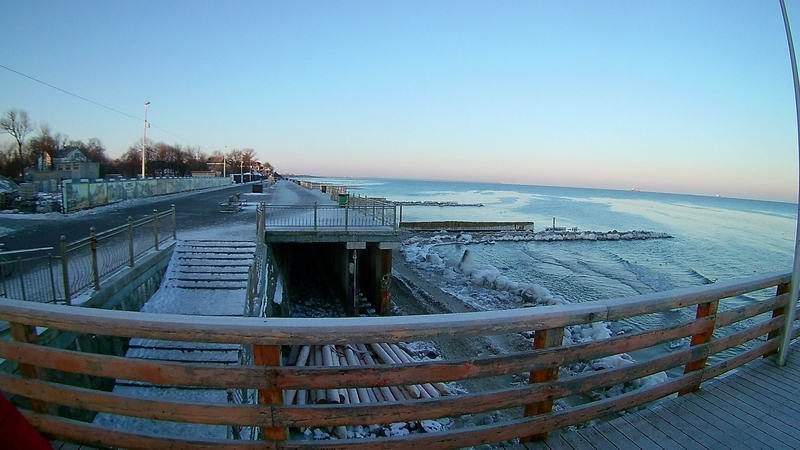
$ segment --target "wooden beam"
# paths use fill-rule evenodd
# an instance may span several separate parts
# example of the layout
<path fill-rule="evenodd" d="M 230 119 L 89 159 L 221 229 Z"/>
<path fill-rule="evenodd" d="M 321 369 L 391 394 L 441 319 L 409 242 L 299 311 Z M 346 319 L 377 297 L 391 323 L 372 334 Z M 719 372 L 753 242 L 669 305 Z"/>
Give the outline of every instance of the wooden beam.
<path fill-rule="evenodd" d="M 533 349 L 536 350 L 553 347 L 559 347 L 563 344 L 564 328 L 559 328 L 535 331 L 534 336 Z M 557 379 L 559 374 L 559 365 L 553 367 L 531 371 L 529 377 L 529 383 L 545 383 Z M 524 416 L 533 416 L 552 412 L 553 401 L 552 397 L 525 405 L 524 412 Z M 522 441 L 526 442 L 546 439 L 548 433 L 542 432 L 523 437 Z"/>
<path fill-rule="evenodd" d="M 281 366 L 281 347 L 276 345 L 274 346 L 254 345 L 252 350 L 254 363 L 256 365 L 277 367 Z M 274 385 L 258 390 L 258 404 L 274 406 L 283 404 L 283 397 L 281 389 Z M 284 441 L 288 439 L 288 429 L 280 427 L 261 427 L 261 433 L 264 439 L 271 441 Z"/>

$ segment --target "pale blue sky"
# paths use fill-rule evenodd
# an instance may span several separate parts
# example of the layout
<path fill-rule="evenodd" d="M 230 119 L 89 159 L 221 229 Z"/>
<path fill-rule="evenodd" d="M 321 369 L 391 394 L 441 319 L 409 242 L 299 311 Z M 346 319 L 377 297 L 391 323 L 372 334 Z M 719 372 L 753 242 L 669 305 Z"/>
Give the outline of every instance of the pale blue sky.
<path fill-rule="evenodd" d="M 35 1 L 5 3 L 0 21 L 3 32 L 0 63 L 140 117 L 144 99 L 152 101 L 150 120 L 202 149 L 249 146 L 284 171 L 333 175 L 476 180 L 516 183 L 620 188 L 795 200 L 797 166 L 793 95 L 785 39 L 777 0 L 655 1 L 387 2 Z M 116 157 L 141 136 L 141 124 L 0 70 L 0 111 L 16 106 L 74 138 L 99 137 Z M 174 143 L 177 139 L 153 129 L 152 137 Z M 800 1 L 788 0 L 790 13 L 800 14 Z"/>

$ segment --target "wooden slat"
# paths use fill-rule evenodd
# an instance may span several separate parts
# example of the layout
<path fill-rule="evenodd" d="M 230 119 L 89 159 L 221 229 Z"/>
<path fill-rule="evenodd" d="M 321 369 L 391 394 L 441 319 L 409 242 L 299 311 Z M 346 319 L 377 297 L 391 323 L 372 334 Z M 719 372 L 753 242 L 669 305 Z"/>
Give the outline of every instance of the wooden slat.
<path fill-rule="evenodd" d="M 661 329 L 634 333 L 582 344 L 478 358 L 459 359 L 401 364 L 335 368 L 327 367 L 282 367 L 277 369 L 277 385 L 284 389 L 354 387 L 372 387 L 458 380 L 511 374 L 556 367 L 577 361 L 586 361 L 648 347 L 695 334 L 713 325 L 713 318 L 705 318 L 688 323 L 679 324 Z"/>
<path fill-rule="evenodd" d="M 202 440 L 180 439 L 164 436 L 160 436 L 115 430 L 84 422 L 22 410 L 23 416 L 36 428 L 44 434 L 60 439 L 107 448 L 106 447 L 148 450 L 156 448 L 184 449 L 191 450 L 236 449 L 248 448 L 259 449 L 276 449 L 275 444 L 265 441 L 225 440 Z"/>
<path fill-rule="evenodd" d="M 25 379 L 11 375 L 0 373 L 0 385 L 4 392 L 61 405 L 79 408 L 86 410 L 152 419 L 215 425 L 249 425 L 272 426 L 271 410 L 262 406 L 248 405 L 220 404 L 147 399 L 49 382 Z"/>
<path fill-rule="evenodd" d="M 342 344 L 364 342 L 397 342 L 441 336 L 467 336 L 490 335 L 555 328 L 604 320 L 617 320 L 628 317 L 689 306 L 772 286 L 788 281 L 789 274 L 784 272 L 757 276 L 740 280 L 715 283 L 709 286 L 694 287 L 619 299 L 532 308 L 447 314 L 360 318 L 330 318 L 320 319 L 223 317 L 159 314 L 71 307 L 11 300 L 4 300 L 0 305 L 0 319 L 24 324 L 92 334 L 221 343 L 246 343 L 268 345 L 314 344 Z"/>
<path fill-rule="evenodd" d="M 5 341 L 0 340 L 0 358 L 39 367 L 108 378 L 141 381 L 163 385 L 199 386 L 213 388 L 252 388 L 265 387 L 275 382 L 274 372 L 265 367 L 243 367 L 220 364 L 199 364 L 156 361 L 80 352 L 29 344 Z"/>
<path fill-rule="evenodd" d="M 679 377 L 658 385 L 622 394 L 616 397 L 586 404 L 553 413 L 513 420 L 499 424 L 488 425 L 428 434 L 415 434 L 401 437 L 381 438 L 367 440 L 349 439 L 330 442 L 308 441 L 285 441 L 280 448 L 317 448 L 321 447 L 336 449 L 356 448 L 365 449 L 383 449 L 406 448 L 413 446 L 423 446 L 427 450 L 458 448 L 507 440 L 534 432 L 547 432 L 567 426 L 578 424 L 599 416 L 617 412 L 655 400 L 676 392 L 698 381 L 701 373 L 699 371 Z"/>
<path fill-rule="evenodd" d="M 784 322 L 782 317 L 775 317 L 757 324 L 754 326 L 732 334 L 716 339 L 710 343 L 710 354 L 714 354 L 721 351 L 734 347 L 767 334 L 774 330 L 781 328 Z"/>
<path fill-rule="evenodd" d="M 717 327 L 721 327 L 753 317 L 779 308 L 783 308 L 788 302 L 789 298 L 789 294 L 781 294 L 766 300 L 753 302 L 753 303 L 721 312 L 717 316 Z"/>
<path fill-rule="evenodd" d="M 433 399 L 376 404 L 340 405 L 276 406 L 274 410 L 276 425 L 297 427 L 348 425 L 405 421 L 429 419 L 509 408 L 535 402 L 565 397 L 621 383 L 666 370 L 702 356 L 709 350 L 706 346 L 697 346 L 618 368 L 582 374 L 544 383 L 516 387 L 508 389 Z"/>
<path fill-rule="evenodd" d="M 702 380 L 705 381 L 716 377 L 726 372 L 742 365 L 778 348 L 779 343 L 779 339 L 771 339 L 765 343 L 743 352 L 726 360 L 704 368 L 702 372 Z"/>

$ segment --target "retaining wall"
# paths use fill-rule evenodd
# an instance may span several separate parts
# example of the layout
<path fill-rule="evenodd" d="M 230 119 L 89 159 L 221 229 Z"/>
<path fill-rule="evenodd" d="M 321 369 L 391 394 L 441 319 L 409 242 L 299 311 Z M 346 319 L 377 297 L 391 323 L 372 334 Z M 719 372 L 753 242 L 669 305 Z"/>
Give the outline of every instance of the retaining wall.
<path fill-rule="evenodd" d="M 113 180 L 84 180 L 80 181 L 64 180 L 62 184 L 62 212 L 71 212 L 114 203 L 125 200 L 149 197 L 227 185 L 231 184 L 231 179 L 220 177 L 187 177 L 179 178 L 166 178 L 129 179 Z"/>

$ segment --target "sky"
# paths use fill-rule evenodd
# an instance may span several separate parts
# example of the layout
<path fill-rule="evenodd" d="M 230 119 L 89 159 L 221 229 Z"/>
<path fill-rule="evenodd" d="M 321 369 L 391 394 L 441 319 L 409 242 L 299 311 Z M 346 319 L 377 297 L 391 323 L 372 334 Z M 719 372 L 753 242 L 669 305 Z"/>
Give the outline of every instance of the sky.
<path fill-rule="evenodd" d="M 643 190 L 796 201 L 798 188 L 797 137 L 790 65 L 778 1 L 730 0 L 429 2 L 319 1 L 139 1 L 135 2 L 26 0 L 5 3 L 0 20 L 4 43 L 0 48 L 1 64 L 140 118 L 145 100 L 149 100 L 152 139 L 201 147 L 203 151 L 250 146 L 282 172 L 336 176 L 438 179 Z M 16 107 L 74 139 L 99 138 L 116 157 L 141 138 L 141 122 L 87 103 L 0 69 L 0 112 Z M 800 31 L 800 0 L 787 0 L 792 26 Z"/>

